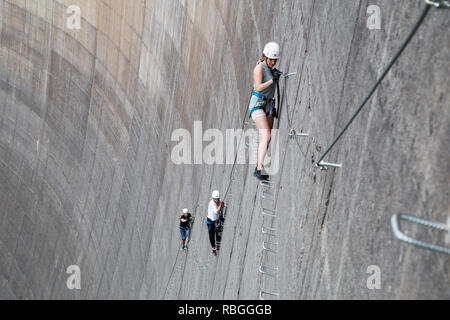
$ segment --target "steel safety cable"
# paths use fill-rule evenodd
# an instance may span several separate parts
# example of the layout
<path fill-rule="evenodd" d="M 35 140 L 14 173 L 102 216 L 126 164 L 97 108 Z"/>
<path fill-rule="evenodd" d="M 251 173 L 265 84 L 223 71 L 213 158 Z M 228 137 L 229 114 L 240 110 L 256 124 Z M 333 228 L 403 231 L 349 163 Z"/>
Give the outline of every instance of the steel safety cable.
<path fill-rule="evenodd" d="M 167 283 L 166 288 L 164 292 L 164 297 L 165 295 L 171 279 L 173 276 L 175 269 L 175 267 L 177 264 L 180 251 L 179 249 L 177 252 L 177 254 L 175 260 L 175 262 L 173 266 Z M 199 206 L 199 204 L 198 203 L 193 212 L 196 213 Z M 194 215 L 194 222 L 195 220 L 196 215 L 195 213 Z M 179 228 L 178 226 L 177 230 Z"/>
<path fill-rule="evenodd" d="M 196 265 L 199 270 L 206 270 L 209 266 L 211 263 L 211 262 L 209 255 L 205 264 L 201 264 L 200 261 L 200 259 L 198 255 L 198 251 L 196 245 L 195 247 L 196 242 L 193 240 L 191 240 L 189 244 L 189 247 L 194 249 L 191 249 L 192 253 L 192 257 Z M 197 214 L 197 209 L 198 209 L 200 205 L 198 203 L 197 205 L 194 211 L 195 211 L 194 219 L 193 224 L 195 223 Z M 202 220 L 202 224 L 203 226 L 203 222 Z"/>
<path fill-rule="evenodd" d="M 294 128 L 292 126 L 292 121 L 290 117 L 290 110 L 289 112 L 290 107 L 286 91 L 287 84 L 285 83 L 284 87 L 283 88 L 283 103 L 285 99 L 286 109 L 286 111 L 288 123 L 288 126 L 290 130 L 290 132 L 295 132 Z M 311 163 L 307 156 L 303 151 L 302 147 L 298 141 L 298 137 L 294 134 L 292 137 L 295 141 L 302 156 L 306 161 L 306 162 L 311 168 L 316 169 L 318 167 Z M 287 81 L 288 77 L 287 79 L 286 77 L 286 83 Z"/>
<path fill-rule="evenodd" d="M 316 163 L 320 165 L 321 162 L 325 157 L 331 150 L 343 135 L 361 111 L 366 105 L 379 86 L 383 81 L 395 63 L 399 58 L 405 50 L 408 45 L 413 38 L 429 12 L 431 8 L 431 5 L 427 4 L 426 8 L 423 11 L 419 19 L 398 51 L 394 57 L 384 71 L 363 101 L 347 122 L 344 127 L 336 137 Z"/>
<path fill-rule="evenodd" d="M 171 280 L 173 276 L 175 270 L 175 266 L 177 265 L 179 254 L 180 251 L 178 251 L 176 256 L 174 266 L 173 264 L 172 270 L 168 279 L 167 283 L 165 287 L 165 292 L 164 290 L 163 298 L 165 297 L 167 290 L 167 289 L 169 286 Z"/>
<path fill-rule="evenodd" d="M 243 136 L 242 134 L 237 145 L 237 150 L 235 155 L 234 160 L 230 174 L 229 180 L 223 200 L 225 201 L 227 198 L 230 187 L 233 180 L 232 179 L 233 174 L 235 167 L 239 151 L 239 149 Z M 253 94 L 253 90 L 252 89 L 251 94 L 249 100 L 246 106 L 246 111 L 244 117 L 242 121 L 241 129 L 244 130 L 247 116 L 249 111 L 248 108 L 251 98 Z"/>
<path fill-rule="evenodd" d="M 298 139 L 299 138 L 296 134 L 296 132 L 292 125 L 291 115 L 293 116 L 296 109 L 296 105 L 291 114 L 289 110 L 290 106 L 288 99 L 287 92 L 287 81 L 289 77 L 285 76 L 285 85 L 283 88 L 283 99 L 279 99 L 282 105 L 285 99 L 286 101 L 286 111 L 288 123 L 288 126 L 290 130 L 290 134 L 293 133 L 292 137 L 295 141 L 302 157 L 306 160 L 307 164 L 313 169 L 318 169 L 317 165 L 311 163 L 307 156 L 303 151 L 303 149 Z M 312 19 L 310 19 L 308 27 L 308 35 L 306 40 L 307 44 L 307 48 L 308 50 L 310 37 L 312 29 Z M 302 80 L 305 64 L 305 58 L 302 63 L 300 78 Z M 313 15 L 315 3 L 313 3 L 312 11 L 311 12 L 311 16 Z M 281 115 L 281 106 L 279 112 Z"/>

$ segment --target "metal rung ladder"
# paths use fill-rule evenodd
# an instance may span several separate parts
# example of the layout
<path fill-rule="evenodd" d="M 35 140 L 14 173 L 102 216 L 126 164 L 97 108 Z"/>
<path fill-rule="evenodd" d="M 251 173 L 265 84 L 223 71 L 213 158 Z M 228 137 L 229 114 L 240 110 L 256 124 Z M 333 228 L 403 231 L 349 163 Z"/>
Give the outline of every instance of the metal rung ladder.
<path fill-rule="evenodd" d="M 262 217 L 267 217 L 271 219 L 276 219 L 277 217 L 275 206 L 276 205 L 275 184 L 274 182 L 268 180 L 259 182 L 261 187 L 260 194 L 260 208 Z M 259 294 L 259 299 L 264 300 L 264 296 L 279 297 L 279 294 L 276 289 L 277 285 L 277 279 L 278 267 L 269 265 L 268 265 L 263 262 L 259 265 L 258 271 L 262 276 L 262 281 Z M 262 251 L 261 260 L 265 256 L 267 260 L 266 263 L 276 263 L 277 246 L 277 229 L 272 226 L 264 226 L 264 218 L 263 220 L 263 224 L 261 231 L 263 237 L 262 244 Z M 268 287 L 272 287 L 269 291 L 267 286 L 270 282 L 266 283 L 269 279 L 273 279 L 274 283 Z"/>

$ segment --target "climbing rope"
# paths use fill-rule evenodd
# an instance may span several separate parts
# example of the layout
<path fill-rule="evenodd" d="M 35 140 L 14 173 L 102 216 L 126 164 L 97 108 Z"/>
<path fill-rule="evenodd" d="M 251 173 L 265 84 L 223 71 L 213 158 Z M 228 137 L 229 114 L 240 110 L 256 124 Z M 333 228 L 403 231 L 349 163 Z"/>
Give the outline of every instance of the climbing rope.
<path fill-rule="evenodd" d="M 227 186 L 225 194 L 223 199 L 224 203 L 227 198 L 229 190 L 233 181 L 232 177 L 233 175 L 237 159 L 239 150 L 239 147 L 241 143 L 243 136 L 245 136 L 246 135 L 241 135 L 236 152 L 233 163 L 229 178 L 228 186 Z M 248 111 L 248 106 L 250 102 L 253 93 L 253 89 L 251 92 L 251 94 L 249 100 L 246 106 L 246 111 L 242 121 L 241 130 L 244 130 L 246 122 L 248 122 L 246 120 L 249 110 Z"/>
<path fill-rule="evenodd" d="M 175 260 L 175 262 L 173 266 L 167 282 L 163 296 L 164 297 L 165 297 L 169 287 L 172 288 L 171 283 L 172 278 L 175 271 L 177 269 L 178 272 L 178 268 L 175 267 L 178 265 L 178 261 L 180 251 L 178 250 Z"/>
<path fill-rule="evenodd" d="M 290 110 L 290 105 L 288 100 L 288 96 L 286 93 L 287 83 L 288 77 L 297 73 L 289 73 L 284 75 L 285 81 L 285 85 L 283 88 L 283 99 L 278 98 L 281 100 L 281 106 L 286 99 L 286 113 L 288 122 L 288 126 L 290 130 L 289 135 L 292 139 L 294 139 L 301 155 L 305 159 L 307 164 L 313 169 L 317 169 L 319 167 L 309 160 L 301 145 L 298 139 L 299 135 L 293 127 L 292 121 L 291 119 L 291 115 L 294 115 L 296 108 L 296 104 L 291 114 Z M 311 27 L 311 23 L 312 19 L 310 19 L 308 30 L 308 36 L 306 40 L 308 49 L 310 36 L 312 28 Z M 305 65 L 305 59 L 303 59 L 301 70 L 300 79 L 302 79 L 304 69 Z M 312 9 L 314 11 L 314 5 Z M 281 113 L 281 109 L 279 112 Z M 312 16 L 312 11 L 311 14 Z"/>
<path fill-rule="evenodd" d="M 200 260 L 199 253 L 197 247 L 194 245 L 195 241 L 191 241 L 189 247 L 192 248 L 192 247 L 194 248 L 189 250 L 192 252 L 192 257 L 197 268 L 201 271 L 207 270 L 208 268 L 211 264 L 213 262 L 211 253 L 210 255 L 209 253 L 207 257 L 206 263 L 201 263 Z M 202 224 L 203 226 L 203 222 L 202 220 Z"/>
<path fill-rule="evenodd" d="M 176 255 L 174 264 L 170 273 L 164 292 L 163 297 L 166 297 L 166 293 L 171 290 L 168 288 L 172 289 L 173 285 L 173 281 L 170 281 L 174 278 L 175 271 L 181 271 L 181 266 L 179 258 L 181 250 L 178 250 Z M 195 245 L 195 241 L 191 239 L 188 246 L 192 252 L 192 256 L 195 264 L 200 271 L 206 270 L 211 263 L 210 257 L 208 256 L 206 264 L 201 264 L 198 255 L 197 249 Z M 198 203 L 193 211 L 193 221 L 191 225 L 191 233 L 193 230 L 193 226 L 196 220 L 196 216 L 197 216 L 196 212 L 200 205 Z M 179 228 L 178 224 L 176 224 L 177 233 Z M 179 222 L 178 220 L 177 218 L 177 222 Z"/>
<path fill-rule="evenodd" d="M 196 243 L 192 238 L 189 244 L 189 248 L 188 250 L 192 252 L 192 257 L 194 261 L 195 264 L 200 271 L 207 270 L 209 266 L 212 262 L 211 255 L 208 254 L 207 260 L 205 264 L 200 263 L 200 259 L 197 247 L 196 248 L 195 243 Z M 195 224 L 197 213 L 197 209 L 199 206 L 198 204 L 194 211 L 195 213 L 194 217 L 194 222 Z M 202 227 L 205 221 L 206 220 L 202 219 L 201 224 Z M 193 226 L 191 226 L 191 231 L 193 228 Z"/>
<path fill-rule="evenodd" d="M 369 93 L 347 122 L 344 127 L 319 159 L 316 163 L 320 166 L 324 158 L 331 150 L 346 131 L 364 107 L 387 75 L 395 63 L 403 53 L 423 22 L 430 10 L 432 5 L 439 7 L 444 6 L 444 2 L 449 2 L 447 1 L 436 1 L 426 0 L 425 2 L 428 4 L 421 15 L 418 21 L 414 26 L 407 38 L 398 51 L 394 57 L 370 91 Z"/>
<path fill-rule="evenodd" d="M 179 253 L 180 255 L 180 250 L 178 250 L 177 253 L 175 260 L 175 262 L 170 273 L 167 284 L 165 287 L 164 296 L 165 298 L 166 293 L 173 275 L 177 269 L 176 267 L 178 263 Z M 199 204 L 198 203 L 193 211 L 193 213 L 194 211 L 193 222 L 191 226 L 191 230 L 192 232 L 192 228 L 194 221 L 195 223 L 195 218 L 196 214 L 195 213 L 197 210 L 199 206 Z M 179 226 L 180 225 L 176 224 L 177 233 L 178 231 L 179 233 Z M 177 217 L 177 223 L 180 222 L 179 221 Z M 190 241 L 190 245 L 192 242 L 193 241 Z"/>

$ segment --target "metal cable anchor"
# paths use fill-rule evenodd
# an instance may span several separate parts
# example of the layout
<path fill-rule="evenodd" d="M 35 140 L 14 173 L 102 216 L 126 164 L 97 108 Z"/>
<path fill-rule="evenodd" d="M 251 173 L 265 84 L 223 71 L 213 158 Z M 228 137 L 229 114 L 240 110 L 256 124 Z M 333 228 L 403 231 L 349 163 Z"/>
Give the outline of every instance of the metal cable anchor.
<path fill-rule="evenodd" d="M 402 241 L 416 246 L 435 251 L 448 254 L 450 255 L 450 248 L 435 245 L 418 240 L 407 236 L 403 233 L 400 230 L 398 221 L 399 219 L 411 222 L 417 224 L 422 225 L 426 227 L 436 229 L 440 231 L 450 231 L 450 227 L 440 223 L 427 221 L 414 217 L 403 214 L 394 214 L 391 218 L 391 222 L 393 231 L 395 235 L 398 239 Z"/>
<path fill-rule="evenodd" d="M 307 137 L 310 135 L 307 133 L 297 133 L 295 129 L 291 129 L 289 133 L 290 138 L 293 138 L 298 136 L 301 137 Z"/>
<path fill-rule="evenodd" d="M 446 0 L 425 0 L 425 2 L 426 4 L 434 6 L 436 8 L 450 8 L 450 1 Z"/>
<path fill-rule="evenodd" d="M 325 161 L 321 161 L 318 163 L 318 167 L 322 170 L 328 170 L 328 167 L 341 168 L 342 168 L 342 165 L 340 164 L 324 162 Z"/>

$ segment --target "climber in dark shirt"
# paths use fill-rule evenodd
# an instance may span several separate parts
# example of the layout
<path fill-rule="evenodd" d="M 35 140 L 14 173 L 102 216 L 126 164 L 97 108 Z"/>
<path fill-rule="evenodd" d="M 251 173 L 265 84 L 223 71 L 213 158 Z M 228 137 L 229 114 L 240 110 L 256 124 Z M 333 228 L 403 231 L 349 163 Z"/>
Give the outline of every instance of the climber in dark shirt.
<path fill-rule="evenodd" d="M 187 248 L 189 241 L 190 235 L 191 223 L 193 219 L 191 214 L 189 213 L 187 208 L 186 208 L 184 209 L 183 210 L 183 214 L 180 218 L 180 227 L 179 225 L 182 241 L 182 245 L 180 249 L 181 250 L 187 250 Z"/>

